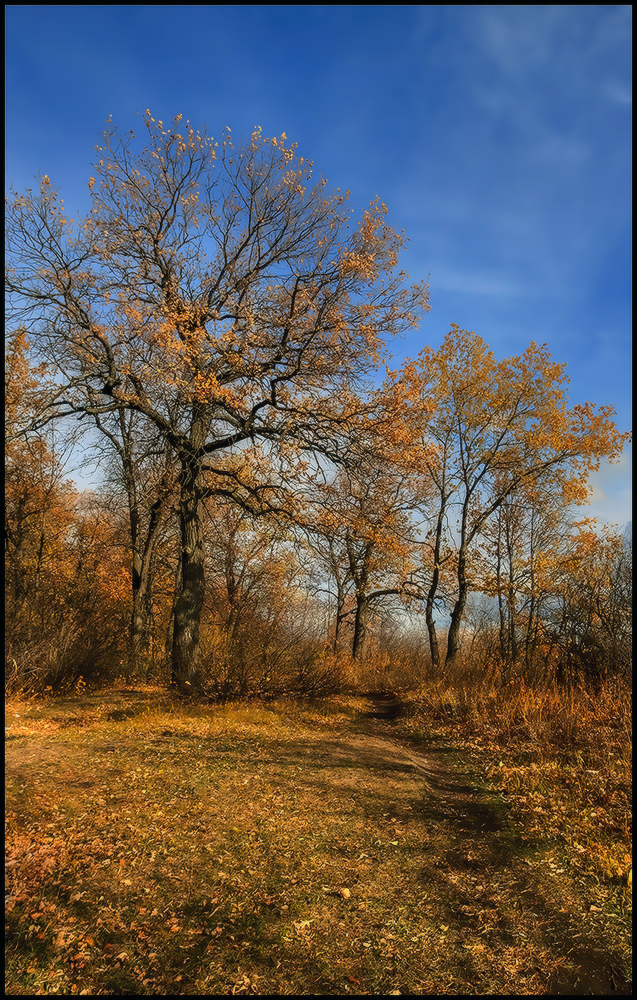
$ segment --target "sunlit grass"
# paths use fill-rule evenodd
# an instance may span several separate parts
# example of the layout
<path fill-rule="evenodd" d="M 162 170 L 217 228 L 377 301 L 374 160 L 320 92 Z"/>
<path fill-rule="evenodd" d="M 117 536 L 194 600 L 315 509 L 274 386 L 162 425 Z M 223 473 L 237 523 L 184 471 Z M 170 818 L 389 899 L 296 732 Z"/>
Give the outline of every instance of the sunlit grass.
<path fill-rule="evenodd" d="M 201 706 L 174 702 L 158 689 L 141 692 L 118 691 L 48 703 L 13 702 L 8 706 L 7 799 L 7 984 L 9 992 L 170 995 L 260 994 L 545 993 L 568 959 L 569 932 L 591 918 L 581 884 L 562 873 L 554 884 L 544 885 L 548 854 L 538 838 L 510 824 L 500 798 L 467 792 L 461 766 L 452 761 L 440 736 L 421 752 L 397 739 L 397 727 L 363 719 L 364 699 Z M 533 893 L 533 905 L 526 905 L 521 890 Z"/>

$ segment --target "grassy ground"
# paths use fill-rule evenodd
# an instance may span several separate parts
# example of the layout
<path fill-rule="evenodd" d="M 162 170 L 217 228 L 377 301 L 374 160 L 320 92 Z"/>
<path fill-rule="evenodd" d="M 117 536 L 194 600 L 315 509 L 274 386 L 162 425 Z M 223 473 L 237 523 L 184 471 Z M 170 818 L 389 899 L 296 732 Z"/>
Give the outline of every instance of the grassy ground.
<path fill-rule="evenodd" d="M 565 869 L 554 839 L 511 813 L 505 797 L 487 788 L 470 757 L 458 755 L 463 740 L 450 741 L 447 729 L 393 720 L 381 701 L 347 698 L 304 704 L 289 702 L 213 707 L 178 704 L 154 689 L 108 692 L 49 702 L 11 702 L 7 709 L 7 992 L 15 994 L 180 995 L 269 994 L 312 995 L 624 993 L 628 975 L 627 893 L 624 887 L 595 911 L 594 881 Z"/>

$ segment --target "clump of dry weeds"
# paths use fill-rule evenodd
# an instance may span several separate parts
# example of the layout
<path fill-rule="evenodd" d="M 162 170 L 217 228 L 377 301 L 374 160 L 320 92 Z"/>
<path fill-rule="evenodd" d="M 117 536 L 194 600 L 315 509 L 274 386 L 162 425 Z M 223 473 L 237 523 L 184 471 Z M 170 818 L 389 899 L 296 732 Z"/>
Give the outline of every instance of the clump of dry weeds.
<path fill-rule="evenodd" d="M 518 679 L 504 687 L 477 679 L 473 672 L 461 668 L 449 679 L 425 683 L 410 701 L 410 728 L 424 730 L 432 723 L 440 725 L 468 750 L 482 778 L 504 797 L 532 835 L 554 838 L 566 848 L 570 863 L 601 881 L 608 891 L 625 895 L 631 864 L 631 693 L 626 683 L 613 677 L 594 690 L 581 686 L 568 689 L 533 687 Z"/>

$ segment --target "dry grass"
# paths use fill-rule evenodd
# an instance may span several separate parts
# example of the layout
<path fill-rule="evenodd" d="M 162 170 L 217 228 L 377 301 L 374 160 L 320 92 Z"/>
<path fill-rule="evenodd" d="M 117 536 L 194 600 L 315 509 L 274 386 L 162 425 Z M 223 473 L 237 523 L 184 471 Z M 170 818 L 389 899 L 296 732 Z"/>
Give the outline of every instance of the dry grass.
<path fill-rule="evenodd" d="M 592 911 L 619 913 L 630 903 L 628 886 L 631 869 L 631 790 L 632 760 L 631 693 L 627 685 L 612 679 L 595 692 L 580 687 L 569 691 L 533 689 L 518 681 L 505 689 L 469 682 L 461 671 L 451 681 L 425 684 L 413 699 L 407 728 L 413 733 L 429 731 L 432 725 L 440 727 L 464 750 L 485 787 L 501 795 L 511 809 L 511 815 L 529 835 L 555 845 L 561 859 L 560 866 L 590 885 Z M 612 921 L 605 933 L 616 939 L 618 925 Z"/>
<path fill-rule="evenodd" d="M 546 879 L 547 852 L 526 842 L 497 796 L 474 790 L 453 758 L 446 735 L 419 737 L 415 718 L 406 726 L 365 718 L 369 703 L 357 698 L 210 707 L 174 703 L 160 690 L 115 691 L 61 700 L 11 702 L 7 709 L 7 987 L 8 993 L 110 995 L 260 995 L 487 994 L 542 995 L 575 978 L 572 934 L 588 945 L 600 927 L 576 879 Z M 626 971 L 626 944 L 619 931 L 604 957 L 622 985 Z M 597 969 L 586 982 L 605 984 Z"/>

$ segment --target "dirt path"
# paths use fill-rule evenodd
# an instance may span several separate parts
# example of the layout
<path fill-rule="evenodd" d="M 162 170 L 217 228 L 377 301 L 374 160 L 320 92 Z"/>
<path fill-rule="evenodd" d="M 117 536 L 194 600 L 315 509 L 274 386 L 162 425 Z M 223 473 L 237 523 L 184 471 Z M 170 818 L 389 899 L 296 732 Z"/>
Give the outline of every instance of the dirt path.
<path fill-rule="evenodd" d="M 564 957 L 564 963 L 549 982 L 547 992 L 557 995 L 630 995 L 632 990 L 619 968 L 619 960 L 605 952 L 599 941 L 582 939 L 581 929 L 570 918 L 565 907 L 557 907 L 538 878 L 533 861 L 538 855 L 541 846 L 526 844 L 508 819 L 506 804 L 467 779 L 447 747 L 431 741 L 426 750 L 412 748 L 392 732 L 392 724 L 403 715 L 403 704 L 395 695 L 373 695 L 359 732 L 354 733 L 342 746 L 356 750 L 361 766 L 414 776 L 422 781 L 422 794 L 415 807 L 426 826 L 436 825 L 446 844 L 440 855 L 441 887 L 446 895 L 449 920 L 470 925 L 479 923 L 480 915 L 493 910 L 503 898 L 524 916 L 536 922 L 555 956 Z M 459 874 L 476 873 L 468 890 L 448 891 Z M 496 920 L 500 927 L 494 933 L 505 942 L 511 941 L 513 930 L 506 921 Z M 410 797 L 411 784 L 403 783 L 403 797 Z M 402 791 L 398 781 L 394 793 Z"/>

